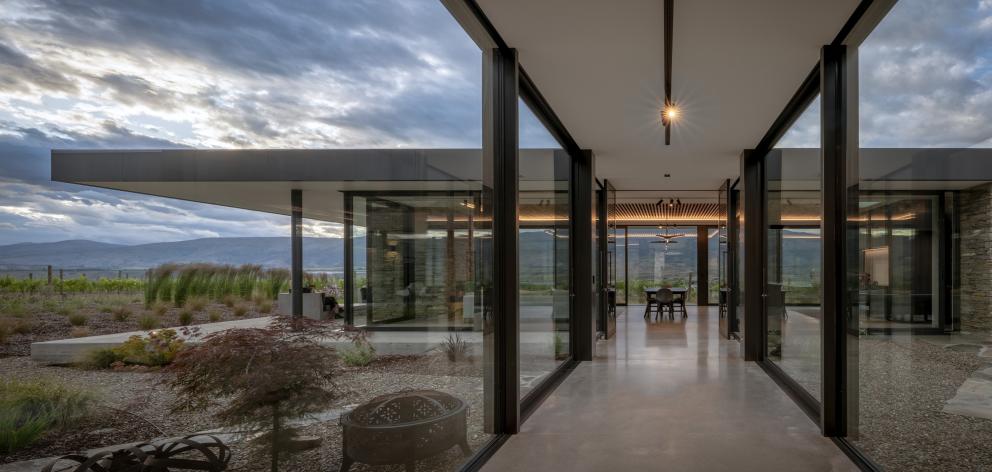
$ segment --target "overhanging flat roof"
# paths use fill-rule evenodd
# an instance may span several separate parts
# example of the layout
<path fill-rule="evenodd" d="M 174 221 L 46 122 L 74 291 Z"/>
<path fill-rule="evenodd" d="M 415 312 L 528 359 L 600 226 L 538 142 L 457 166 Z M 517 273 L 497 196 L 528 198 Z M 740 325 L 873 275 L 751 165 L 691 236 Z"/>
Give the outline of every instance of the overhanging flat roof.
<path fill-rule="evenodd" d="M 53 150 L 51 154 L 51 180 L 103 188 L 286 215 L 291 214 L 290 189 L 302 189 L 304 194 L 304 217 L 341 223 L 344 217 L 342 191 L 384 192 L 389 191 L 461 191 L 480 190 L 482 177 L 482 149 L 324 149 L 302 150 L 205 150 L 171 149 L 162 150 Z M 548 188 L 544 182 L 554 179 L 553 155 L 561 150 L 547 149 L 521 149 L 521 188 Z M 559 179 L 568 176 L 558 169 Z"/>

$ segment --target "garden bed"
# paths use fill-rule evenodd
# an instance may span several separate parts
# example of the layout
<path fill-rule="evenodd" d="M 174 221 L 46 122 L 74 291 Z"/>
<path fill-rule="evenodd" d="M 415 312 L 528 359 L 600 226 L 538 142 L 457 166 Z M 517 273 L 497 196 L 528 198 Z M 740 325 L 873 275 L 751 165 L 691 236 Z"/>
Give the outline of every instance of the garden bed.
<path fill-rule="evenodd" d="M 19 299 L 17 311 L 0 311 L 0 329 L 6 332 L 0 338 L 0 357 L 29 355 L 31 343 L 77 337 L 149 330 L 148 320 L 154 320 L 154 327 L 171 327 L 183 325 L 185 320 L 191 325 L 223 321 L 270 316 L 275 309 L 271 302 L 258 300 L 254 301 L 239 300 L 230 304 L 218 303 L 191 304 L 183 309 L 160 301 L 146 309 L 140 293 L 130 294 L 74 294 L 63 297 L 56 293 L 31 295 L 11 294 L 4 295 L 7 307 L 15 297 Z"/>
<path fill-rule="evenodd" d="M 93 391 L 100 400 L 93 413 L 71 430 L 50 432 L 32 446 L 0 459 L 4 463 L 61 455 L 70 452 L 131 442 L 189 434 L 217 428 L 211 410 L 173 412 L 171 408 L 175 396 L 163 383 L 172 376 L 164 371 L 108 370 L 85 370 L 69 367 L 41 366 L 24 356 L 0 358 L 0 377 L 24 380 L 47 379 Z M 356 367 L 340 366 L 341 372 L 336 382 L 340 397 L 320 420 L 303 425 L 300 432 L 323 439 L 318 448 L 295 455 L 281 466 L 281 470 L 335 470 L 340 465 L 341 433 L 336 415 L 379 395 L 410 389 L 434 389 L 457 396 L 468 404 L 468 441 L 474 450 L 490 438 L 483 430 L 483 400 L 482 362 L 471 358 L 452 363 L 440 351 L 418 356 L 381 356 L 368 365 Z M 268 470 L 269 464 L 264 460 L 253 460 L 245 443 L 233 442 L 232 470 Z M 456 447 L 452 450 L 418 464 L 418 470 L 452 470 L 465 459 Z M 388 467 L 371 467 L 357 463 L 351 470 L 393 470 Z"/>

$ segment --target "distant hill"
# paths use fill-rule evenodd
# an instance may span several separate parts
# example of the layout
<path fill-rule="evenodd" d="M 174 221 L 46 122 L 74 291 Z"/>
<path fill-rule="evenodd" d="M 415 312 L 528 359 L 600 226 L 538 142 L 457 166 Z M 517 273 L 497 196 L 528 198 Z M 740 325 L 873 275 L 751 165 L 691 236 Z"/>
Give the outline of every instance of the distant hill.
<path fill-rule="evenodd" d="M 256 264 L 268 267 L 288 267 L 290 263 L 290 239 L 286 237 L 245 237 L 241 238 L 209 238 L 172 242 L 135 245 L 117 245 L 84 240 L 72 240 L 50 243 L 22 243 L 0 246 L 0 265 L 8 267 L 49 265 L 60 268 L 122 268 L 137 269 L 153 267 L 165 263 L 180 263 L 199 262 L 236 265 L 245 264 Z M 310 268 L 343 268 L 343 238 L 304 238 L 304 266 Z M 364 267 L 364 253 L 356 251 L 356 266 Z M 355 244 L 365 244 L 358 237 Z"/>
<path fill-rule="evenodd" d="M 22 243 L 0 246 L 0 270 L 35 269 L 49 265 L 56 269 L 145 269 L 167 263 L 257 264 L 266 267 L 290 267 L 291 245 L 289 237 L 238 237 L 234 238 L 208 238 L 171 242 L 134 245 L 118 245 L 85 240 L 72 240 L 50 243 Z M 521 276 L 533 282 L 549 276 L 549 267 L 553 266 L 554 248 L 553 238 L 542 231 L 521 232 L 520 241 Z M 303 259 L 305 268 L 312 269 L 343 270 L 344 262 L 343 238 L 304 238 Z M 366 265 L 365 237 L 354 239 L 356 269 L 364 269 Z M 443 253 L 443 244 L 438 243 L 440 252 L 435 254 L 440 257 Z"/>

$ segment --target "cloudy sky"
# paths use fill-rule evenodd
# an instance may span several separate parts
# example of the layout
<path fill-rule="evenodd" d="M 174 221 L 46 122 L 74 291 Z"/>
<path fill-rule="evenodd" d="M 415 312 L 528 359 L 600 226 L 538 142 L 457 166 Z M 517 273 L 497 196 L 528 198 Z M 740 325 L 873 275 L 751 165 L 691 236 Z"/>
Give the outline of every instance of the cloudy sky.
<path fill-rule="evenodd" d="M 48 152 L 53 148 L 350 148 L 373 147 L 480 147 L 481 137 L 481 56 L 478 49 L 437 0 L 186 1 L 134 0 L 108 1 L 0 0 L 0 243 L 78 239 L 134 243 L 218 236 L 287 235 L 289 218 L 49 182 Z M 866 146 L 992 146 L 992 0 L 902 0 L 861 49 L 862 144 Z M 525 145 L 549 146 L 554 144 L 529 115 L 523 119 Z M 815 121 L 798 123 L 788 139 L 797 144 L 816 141 Z M 340 227 L 311 222 L 309 233 L 334 236 Z"/>

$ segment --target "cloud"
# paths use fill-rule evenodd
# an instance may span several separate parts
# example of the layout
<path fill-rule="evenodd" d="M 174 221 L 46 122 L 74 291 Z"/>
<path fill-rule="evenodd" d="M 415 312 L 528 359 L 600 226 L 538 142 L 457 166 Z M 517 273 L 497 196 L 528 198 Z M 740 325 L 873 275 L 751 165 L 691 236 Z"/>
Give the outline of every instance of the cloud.
<path fill-rule="evenodd" d="M 157 87 L 147 80 L 138 76 L 116 73 L 109 73 L 94 79 L 100 81 L 113 91 L 113 99 L 120 104 L 127 105 L 145 104 L 151 107 L 166 110 L 175 109 L 178 96 L 174 92 Z"/>
<path fill-rule="evenodd" d="M 19 50 L 5 38 L 0 37 L 0 90 L 9 90 L 28 93 L 39 91 L 51 91 L 65 93 L 71 93 L 77 91 L 76 84 L 58 72 L 46 68 Z"/>
<path fill-rule="evenodd" d="M 864 147 L 957 147 L 988 146 L 992 137 L 992 47 L 992 29 L 982 26 L 992 21 L 992 12 L 987 1 L 963 0 L 949 0 L 936 3 L 920 0 L 899 1 L 859 48 L 860 143 Z"/>
<path fill-rule="evenodd" d="M 241 2 L 237 1 L 204 2 L 12 0 L 13 14 L 0 17 L 0 26 L 26 51 L 19 59 L 45 58 L 47 68 L 63 71 L 65 83 L 80 87 L 53 113 L 37 114 L 38 95 L 19 87 L 18 93 L 0 94 L 0 110 L 7 108 L 10 114 L 38 118 L 27 125 L 38 127 L 40 118 L 67 130 L 91 131 L 81 120 L 112 120 L 191 147 L 479 147 L 481 143 L 481 52 L 439 2 L 422 0 L 362 1 Z M 18 105 L 16 98 L 32 103 Z"/>

